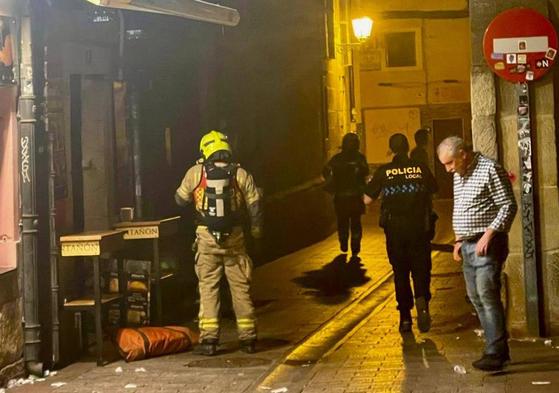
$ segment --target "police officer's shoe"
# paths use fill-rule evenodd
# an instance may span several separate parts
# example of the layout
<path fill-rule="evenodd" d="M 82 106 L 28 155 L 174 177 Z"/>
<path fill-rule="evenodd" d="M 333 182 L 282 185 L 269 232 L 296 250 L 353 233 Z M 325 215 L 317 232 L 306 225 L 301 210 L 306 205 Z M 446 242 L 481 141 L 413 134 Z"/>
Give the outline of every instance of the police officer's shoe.
<path fill-rule="evenodd" d="M 400 310 L 400 315 L 399 332 L 402 333 L 406 333 L 411 332 L 412 328 L 412 319 L 411 314 L 409 310 Z"/>
<path fill-rule="evenodd" d="M 202 355 L 209 356 L 213 356 L 217 354 L 217 347 L 218 341 L 214 339 L 207 339 L 201 341 L 197 352 Z"/>
<path fill-rule="evenodd" d="M 485 354 L 479 359 L 473 362 L 472 365 L 474 368 L 485 371 L 498 371 L 503 369 L 503 368 L 510 359 L 508 352 L 503 354 Z"/>
<path fill-rule="evenodd" d="M 431 326 L 431 318 L 429 312 L 427 301 L 424 297 L 420 297 L 416 299 L 417 318 L 418 328 L 420 332 L 424 333 L 429 331 Z"/>
<path fill-rule="evenodd" d="M 252 339 L 248 339 L 250 340 L 241 340 L 240 343 L 240 350 L 245 353 L 252 354 L 256 352 L 256 340 Z"/>

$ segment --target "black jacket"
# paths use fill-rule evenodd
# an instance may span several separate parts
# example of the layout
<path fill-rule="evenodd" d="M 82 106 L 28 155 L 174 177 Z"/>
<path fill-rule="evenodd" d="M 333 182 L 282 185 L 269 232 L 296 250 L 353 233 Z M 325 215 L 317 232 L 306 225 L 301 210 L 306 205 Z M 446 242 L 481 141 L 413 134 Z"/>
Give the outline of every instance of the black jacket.
<path fill-rule="evenodd" d="M 362 196 L 365 186 L 365 179 L 369 172 L 368 164 L 365 157 L 359 152 L 342 152 L 333 156 L 324 169 L 323 175 L 326 180 L 326 190 L 332 193 L 337 197 Z"/>

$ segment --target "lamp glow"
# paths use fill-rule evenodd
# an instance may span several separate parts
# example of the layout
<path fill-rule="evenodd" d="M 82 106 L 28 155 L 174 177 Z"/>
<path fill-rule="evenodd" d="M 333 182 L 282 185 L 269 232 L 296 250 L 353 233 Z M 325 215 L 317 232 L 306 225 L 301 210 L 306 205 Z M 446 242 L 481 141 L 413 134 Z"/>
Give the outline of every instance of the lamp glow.
<path fill-rule="evenodd" d="M 362 42 L 368 39 L 371 35 L 373 24 L 373 20 L 368 17 L 364 17 L 360 18 L 352 19 L 352 25 L 354 34 L 358 41 Z"/>

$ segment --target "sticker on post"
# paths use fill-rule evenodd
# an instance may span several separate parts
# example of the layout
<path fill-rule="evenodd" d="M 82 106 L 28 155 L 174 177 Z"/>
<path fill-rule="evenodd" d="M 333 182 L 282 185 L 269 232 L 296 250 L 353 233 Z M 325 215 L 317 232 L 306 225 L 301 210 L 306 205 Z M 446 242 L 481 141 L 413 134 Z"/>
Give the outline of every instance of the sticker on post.
<path fill-rule="evenodd" d="M 557 50 L 553 48 L 548 48 L 548 49 L 545 56 L 547 59 L 554 60 L 555 56 L 556 56 Z"/>
<path fill-rule="evenodd" d="M 504 60 L 505 57 L 503 53 L 497 53 L 493 52 L 492 54 L 491 52 L 491 59 L 496 60 Z"/>
<path fill-rule="evenodd" d="M 505 68 L 505 64 L 501 61 L 502 62 L 498 62 L 494 64 L 494 69 L 497 70 L 504 70 Z"/>
<path fill-rule="evenodd" d="M 530 81 L 534 80 L 534 72 L 532 71 L 527 71 L 526 74 L 526 80 Z"/>
<path fill-rule="evenodd" d="M 499 38 L 493 38 L 493 52 L 500 53 L 514 53 L 521 50 L 527 53 L 540 53 L 544 52 L 550 48 L 549 43 L 549 36 L 532 36 L 528 37 L 521 37 Z"/>
<path fill-rule="evenodd" d="M 535 65 L 537 69 L 548 68 L 550 67 L 550 60 L 548 59 L 538 59 Z"/>
<path fill-rule="evenodd" d="M 522 64 L 518 64 L 516 68 L 517 68 L 517 73 L 522 73 L 526 72 L 526 65 Z"/>
<path fill-rule="evenodd" d="M 506 59 L 507 64 L 516 64 L 517 62 L 517 55 L 513 53 L 509 53 L 511 54 L 507 54 Z"/>
<path fill-rule="evenodd" d="M 518 54 L 517 57 L 517 63 L 520 64 L 527 64 L 527 55 L 525 54 Z"/>

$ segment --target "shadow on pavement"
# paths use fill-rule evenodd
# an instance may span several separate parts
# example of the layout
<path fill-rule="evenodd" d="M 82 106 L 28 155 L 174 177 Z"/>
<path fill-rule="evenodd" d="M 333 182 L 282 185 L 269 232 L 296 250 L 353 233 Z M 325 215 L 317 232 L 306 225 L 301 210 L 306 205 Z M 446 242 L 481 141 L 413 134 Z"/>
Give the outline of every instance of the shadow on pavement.
<path fill-rule="evenodd" d="M 308 271 L 304 273 L 304 276 L 295 278 L 293 281 L 302 287 L 312 289 L 306 293 L 316 296 L 321 302 L 327 304 L 336 304 L 344 302 L 349 296 L 351 287 L 358 287 L 370 281 L 370 278 L 366 276 L 366 269 L 364 269 L 360 258 L 348 258 L 347 254 L 340 254 L 334 258 L 331 262 L 325 265 L 319 270 Z"/>
<path fill-rule="evenodd" d="M 263 337 L 258 339 L 257 346 L 257 350 L 260 351 L 265 351 L 286 346 L 291 344 L 291 341 L 284 339 L 269 337 Z"/>
<path fill-rule="evenodd" d="M 447 375 L 448 376 L 453 374 L 453 367 L 449 362 L 445 356 L 440 353 L 435 343 L 431 339 L 427 339 L 416 341 L 413 331 L 408 333 L 402 333 L 402 342 L 403 358 L 405 370 L 404 381 L 403 379 L 401 392 L 429 391 L 421 389 L 428 386 L 417 386 L 422 383 L 425 383 L 435 376 L 439 377 Z"/>
<path fill-rule="evenodd" d="M 540 372 L 546 372 L 559 371 L 559 355 L 543 356 L 535 358 L 515 361 L 514 352 L 514 348 L 512 351 L 513 358 L 511 362 L 505 370 L 490 374 L 493 376 L 518 374 Z"/>
<path fill-rule="evenodd" d="M 444 318 L 433 318 L 431 332 L 438 334 L 465 333 L 479 328 L 479 321 L 476 315 L 469 311 L 468 311 L 454 315 L 445 315 Z"/>

